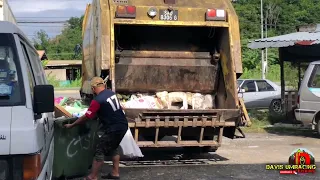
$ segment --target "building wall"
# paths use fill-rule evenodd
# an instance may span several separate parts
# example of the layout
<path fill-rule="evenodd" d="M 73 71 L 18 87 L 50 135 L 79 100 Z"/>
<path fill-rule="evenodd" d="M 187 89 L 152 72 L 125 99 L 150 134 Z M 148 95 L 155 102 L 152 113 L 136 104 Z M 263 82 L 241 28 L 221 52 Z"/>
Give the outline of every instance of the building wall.
<path fill-rule="evenodd" d="M 64 81 L 67 80 L 66 71 L 66 69 L 45 69 L 45 72 L 48 77 L 48 75 L 53 76 L 55 76 L 56 80 Z"/>

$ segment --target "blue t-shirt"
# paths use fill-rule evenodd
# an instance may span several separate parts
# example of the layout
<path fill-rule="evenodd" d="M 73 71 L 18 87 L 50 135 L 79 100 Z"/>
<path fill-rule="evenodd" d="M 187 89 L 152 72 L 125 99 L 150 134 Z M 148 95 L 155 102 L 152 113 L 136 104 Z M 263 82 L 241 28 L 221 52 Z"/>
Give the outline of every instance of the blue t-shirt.
<path fill-rule="evenodd" d="M 120 103 L 116 95 L 113 91 L 106 89 L 105 90 L 99 93 L 92 101 L 88 110 L 86 113 L 87 117 L 92 119 L 93 118 L 97 115 L 103 125 L 104 129 L 110 132 L 119 131 L 123 131 L 128 129 L 128 122 L 122 108 L 121 109 Z"/>

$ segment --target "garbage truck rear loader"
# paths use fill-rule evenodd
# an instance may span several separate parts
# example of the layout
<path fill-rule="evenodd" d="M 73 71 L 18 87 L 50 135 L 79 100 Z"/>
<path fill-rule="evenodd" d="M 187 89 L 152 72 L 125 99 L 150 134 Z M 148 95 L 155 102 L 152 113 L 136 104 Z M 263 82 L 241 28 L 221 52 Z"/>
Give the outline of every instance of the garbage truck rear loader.
<path fill-rule="evenodd" d="M 239 27 L 238 18 L 230 0 L 100 0 L 93 0 L 92 4 L 88 4 L 83 24 L 83 40 L 82 87 L 80 91 L 81 96 L 85 99 L 91 96 L 89 81 L 94 76 L 108 77 L 110 88 L 120 94 L 146 93 L 155 95 L 159 92 L 179 92 L 192 94 L 211 95 L 212 99 L 210 108 L 200 108 L 176 109 L 124 108 L 126 114 L 136 142 L 141 147 L 206 147 L 203 149 L 210 147 L 218 148 L 221 144 L 222 136 L 233 138 L 236 128 L 239 124 L 241 115 L 237 90 L 236 79 L 242 74 Z M 174 136 L 175 140 L 162 140 L 166 136 Z"/>

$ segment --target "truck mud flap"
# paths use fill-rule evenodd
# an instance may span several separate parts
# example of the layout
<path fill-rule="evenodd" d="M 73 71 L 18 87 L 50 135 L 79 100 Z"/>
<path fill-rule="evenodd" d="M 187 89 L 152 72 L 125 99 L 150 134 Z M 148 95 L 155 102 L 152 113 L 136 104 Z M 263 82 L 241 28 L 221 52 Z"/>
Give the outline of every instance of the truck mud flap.
<path fill-rule="evenodd" d="M 137 114 L 137 109 L 126 109 L 125 111 L 127 116 L 131 117 L 135 116 L 136 118 L 129 120 L 129 125 L 134 135 L 135 140 L 140 147 L 190 147 L 194 146 L 201 147 L 207 146 L 216 147 L 220 147 L 225 128 L 230 129 L 228 128 L 235 129 L 240 116 L 240 110 L 237 109 L 213 110 L 144 110 Z M 169 129 L 173 130 L 176 134 L 169 134 L 177 138 L 175 141 L 165 141 L 159 140 L 159 136 Z M 152 135 L 153 137 L 151 141 L 140 140 L 141 131 L 147 129 L 153 131 Z M 190 131 L 186 134 L 197 138 L 190 140 L 183 140 L 183 131 Z M 199 132 L 195 133 L 195 129 L 199 129 Z M 212 137 L 212 139 L 207 139 L 204 137 Z M 217 135 L 213 135 L 215 131 Z M 197 135 L 189 135 L 193 133 Z"/>

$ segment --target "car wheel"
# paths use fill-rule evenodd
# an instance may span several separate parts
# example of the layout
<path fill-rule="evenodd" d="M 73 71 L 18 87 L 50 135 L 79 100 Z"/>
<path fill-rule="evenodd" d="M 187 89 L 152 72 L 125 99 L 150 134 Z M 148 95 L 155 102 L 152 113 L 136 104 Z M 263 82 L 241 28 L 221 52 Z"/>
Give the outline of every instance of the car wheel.
<path fill-rule="evenodd" d="M 281 100 L 272 100 L 271 104 L 270 105 L 269 110 L 271 114 L 275 114 L 280 115 L 282 112 L 282 107 Z"/>
<path fill-rule="evenodd" d="M 319 137 L 320 135 L 320 120 L 318 120 L 316 127 Z"/>

